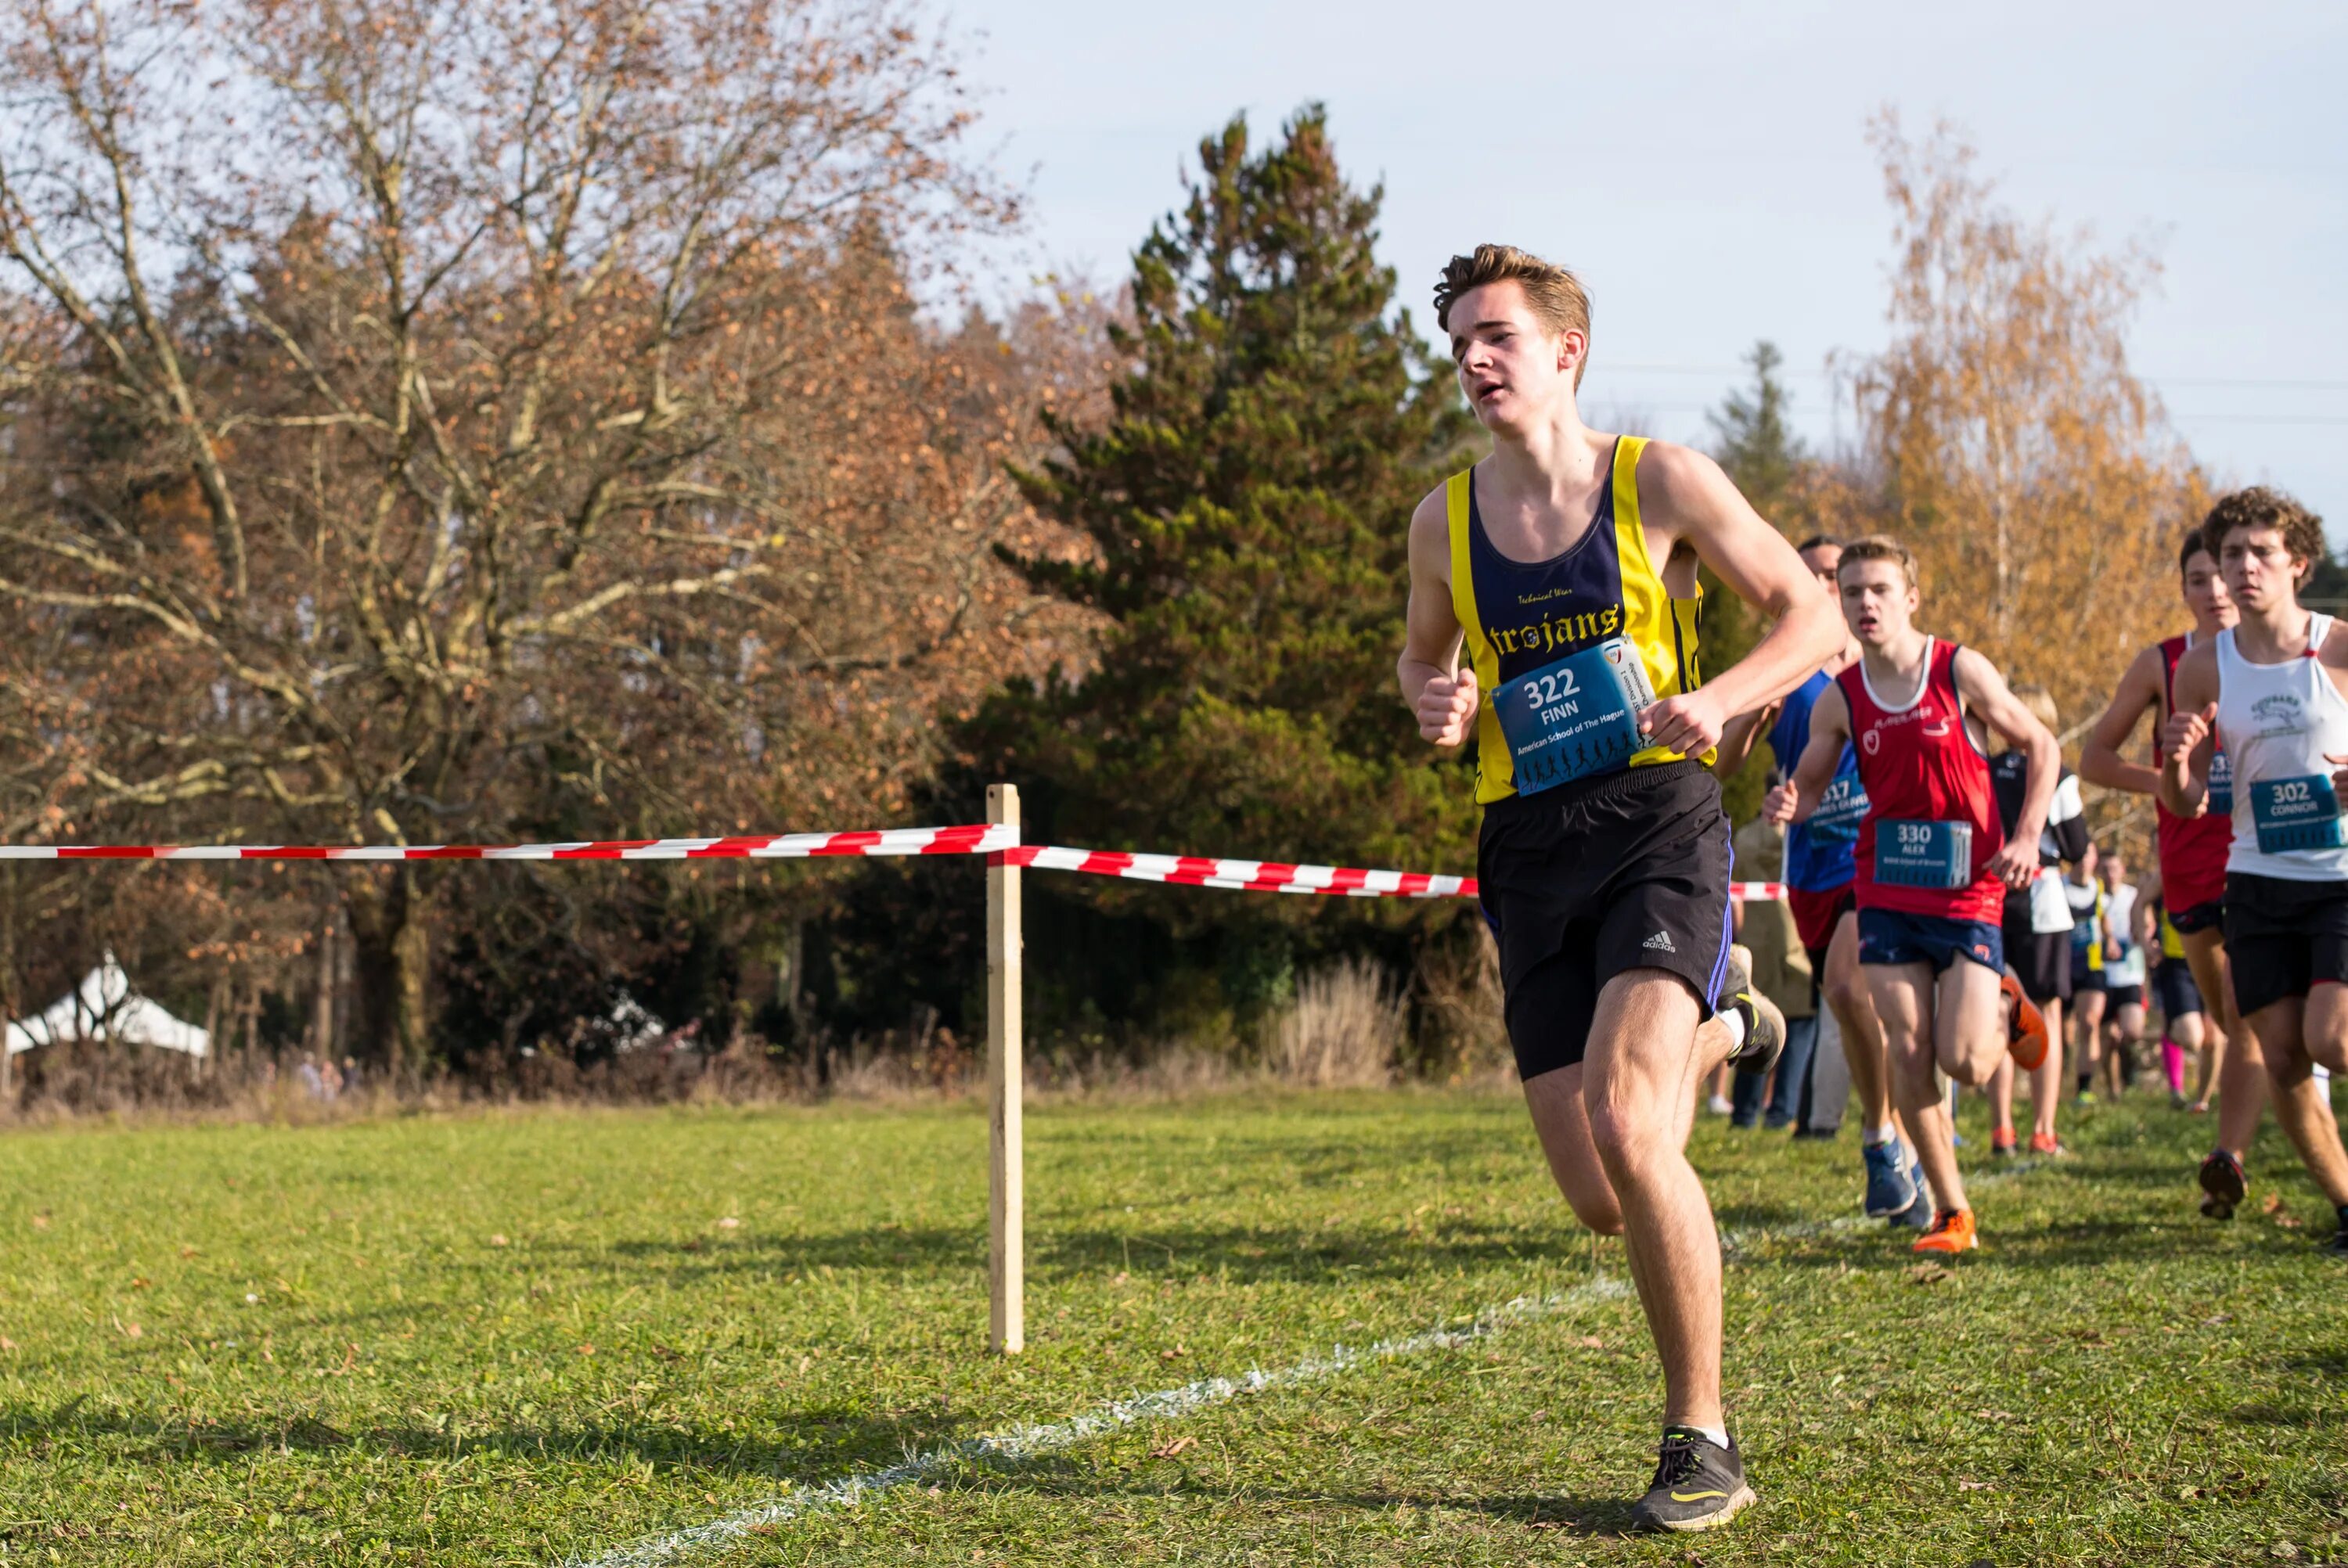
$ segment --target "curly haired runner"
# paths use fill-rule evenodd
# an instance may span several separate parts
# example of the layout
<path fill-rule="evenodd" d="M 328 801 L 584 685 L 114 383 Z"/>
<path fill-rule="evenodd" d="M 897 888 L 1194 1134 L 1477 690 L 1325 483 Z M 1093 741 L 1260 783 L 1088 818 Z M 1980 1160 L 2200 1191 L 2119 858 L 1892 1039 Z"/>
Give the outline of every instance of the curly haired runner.
<path fill-rule="evenodd" d="M 2248 1194 L 2245 1162 L 2266 1103 L 2266 1071 L 2258 1041 L 2234 1015 L 2222 927 L 2227 866 L 2233 834 L 2230 761 L 2220 743 L 2212 747 L 2209 810 L 2198 816 L 2180 816 L 2157 797 L 2158 768 L 2128 762 L 2120 753 L 2147 710 L 2154 712 L 2156 764 L 2161 731 L 2178 710 L 2174 690 L 2178 668 L 2193 650 L 2208 647 L 2240 619 L 2216 559 L 2198 528 L 2184 540 L 2178 556 L 2181 595 L 2194 620 L 2193 630 L 2143 650 L 2125 671 L 2108 706 L 2083 743 L 2080 776 L 2105 787 L 2156 794 L 2157 857 L 2164 909 L 2163 947 L 2174 938 L 2182 965 L 2162 964 L 2165 1011 L 2176 1021 L 2207 1010 L 2219 1098 L 2216 1144 L 2199 1169 L 2202 1213 L 2215 1219 L 2229 1219 Z"/>
<path fill-rule="evenodd" d="M 2004 967 L 2002 930 L 2004 889 L 2031 884 L 2060 765 L 2057 743 L 1982 654 L 1929 636 L 1912 624 L 1920 599 L 1913 555 L 1897 541 L 1876 537 L 1847 546 L 1838 569 L 1843 612 L 1863 652 L 1813 710 L 1809 743 L 1791 780 L 1769 793 L 1763 815 L 1787 823 L 1815 811 L 1847 741 L 1854 743 L 1869 805 L 1857 849 L 1859 958 L 1885 1030 L 1894 1095 L 1933 1195 L 1937 1217 L 1913 1245 L 1918 1252 L 1960 1253 L 1976 1245 L 1976 1225 L 1957 1168 L 1951 1120 L 1938 1074 L 1974 1086 L 1987 1083 L 2008 1050 L 2023 1071 L 2035 1071 L 2049 1049 L 2044 1020 Z M 2027 756 L 2025 785 L 2013 838 L 2003 833 L 1985 748 L 1974 727 L 1983 722 Z"/>
<path fill-rule="evenodd" d="M 2340 1216 L 2328 1250 L 2348 1257 L 2348 1153 L 2313 1064 L 2348 1073 L 2348 822 L 2340 803 L 2348 784 L 2348 628 L 2298 603 L 2298 589 L 2327 548 L 2320 519 L 2289 496 L 2260 486 L 2221 497 L 2201 529 L 2240 616 L 2237 624 L 2186 652 L 2176 667 L 2173 711 L 2164 729 L 2159 798 L 2178 818 L 2196 819 L 2209 811 L 2209 782 L 2219 734 L 2231 762 L 2231 836 L 2224 894 L 2224 932 L 2235 1003 L 2264 1057 L 2277 1120 Z"/>
<path fill-rule="evenodd" d="M 1486 245 L 1446 266 L 1435 299 L 1466 395 L 1493 441 L 1492 454 L 1425 497 L 1409 523 L 1410 595 L 1399 684 L 1430 743 L 1477 745 L 1481 900 L 1498 932 L 1507 1025 L 1533 1120 L 1553 1174 L 1577 1216 L 1597 1232 L 1621 1234 L 1667 1385 L 1661 1460 L 1636 1516 L 1648 1527 L 1688 1532 L 1725 1525 L 1755 1499 L 1722 1410 L 1722 1263 L 1704 1188 L 1684 1156 L 1696 1083 L 1728 1059 L 1766 1068 L 1782 1047 L 1783 1023 L 1729 953 L 1730 835 L 1716 781 L 1704 765 L 1728 717 L 1788 692 L 1841 642 L 1830 601 L 1792 548 L 1756 514 L 1711 459 L 1685 447 L 1595 432 L 1582 423 L 1574 396 L 1589 347 L 1588 299 L 1571 272 L 1511 248 Z M 1700 685 L 1696 640 L 1699 560 L 1776 622 L 1746 659 Z"/>

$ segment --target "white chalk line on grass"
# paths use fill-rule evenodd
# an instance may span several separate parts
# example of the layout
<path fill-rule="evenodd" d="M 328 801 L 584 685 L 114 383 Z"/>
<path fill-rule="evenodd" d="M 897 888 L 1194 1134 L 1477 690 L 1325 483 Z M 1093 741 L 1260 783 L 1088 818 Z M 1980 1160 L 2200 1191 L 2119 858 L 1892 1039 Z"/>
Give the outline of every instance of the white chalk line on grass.
<path fill-rule="evenodd" d="M 855 1506 L 867 1497 L 915 1484 L 953 1466 L 984 1460 L 1014 1462 L 1066 1449 L 1141 1421 L 1178 1419 L 1246 1396 L 1316 1381 L 1362 1365 L 1465 1346 L 1497 1334 L 1511 1325 L 1545 1318 L 1594 1302 L 1619 1298 L 1632 1293 L 1626 1281 L 1602 1276 L 1562 1294 L 1519 1298 L 1483 1312 L 1464 1328 L 1435 1329 L 1357 1348 L 1341 1346 L 1276 1370 L 1252 1369 L 1236 1378 L 1214 1378 L 1107 1402 L 1065 1421 L 1029 1426 L 922 1451 L 893 1467 L 795 1488 L 772 1501 L 596 1556 L 566 1558 L 564 1568 L 661 1568 L 695 1554 L 726 1549 L 763 1528 L 835 1508 Z M 1720 1237 L 1724 1255 L 1733 1256 L 1755 1241 L 1798 1239 L 1863 1227 L 1880 1228 L 1883 1222 L 1847 1216 L 1828 1220 L 1724 1231 Z M 2012 1180 L 2037 1167 L 2038 1162 L 2025 1160 L 1971 1179 L 1975 1186 Z"/>
<path fill-rule="evenodd" d="M 726 1548 L 762 1528 L 832 1508 L 853 1507 L 869 1496 L 914 1484 L 958 1465 L 986 1460 L 1014 1462 L 1077 1445 L 1098 1436 L 1144 1421 L 1176 1419 L 1246 1396 L 1311 1383 L 1365 1364 L 1462 1347 L 1500 1333 L 1504 1328 L 1631 1294 L 1629 1283 L 1607 1276 L 1560 1294 L 1518 1298 L 1480 1314 L 1466 1327 L 1434 1329 L 1356 1348 L 1342 1346 L 1275 1370 L 1251 1369 L 1237 1378 L 1215 1378 L 1109 1401 L 1064 1421 L 1029 1426 L 922 1451 L 891 1467 L 795 1489 L 771 1501 L 597 1556 L 567 1558 L 566 1568 L 661 1568 L 693 1554 Z"/>
<path fill-rule="evenodd" d="M 1748 1249 L 1753 1243 L 1802 1240 L 1859 1229 L 1883 1230 L 1888 1223 L 1884 1219 L 1848 1215 L 1780 1225 L 1722 1229 L 1718 1237 L 1724 1256 L 1733 1258 Z M 2001 1184 L 2038 1169 L 2044 1162 L 2034 1159 L 2024 1159 L 2000 1166 L 1991 1172 L 1966 1177 L 1967 1189 Z"/>

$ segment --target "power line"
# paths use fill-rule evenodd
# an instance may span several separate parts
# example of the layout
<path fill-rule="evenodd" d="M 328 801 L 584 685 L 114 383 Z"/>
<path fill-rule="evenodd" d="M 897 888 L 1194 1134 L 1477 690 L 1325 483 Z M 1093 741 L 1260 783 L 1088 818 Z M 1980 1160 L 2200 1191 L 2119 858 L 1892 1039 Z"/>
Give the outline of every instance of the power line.
<path fill-rule="evenodd" d="M 2170 412 L 2167 415 L 2170 424 L 2215 423 L 2281 425 L 2348 426 L 2348 415 Z M 1721 405 L 1676 402 L 1655 402 L 1630 394 L 1601 389 L 1591 401 L 1601 406 L 1610 405 L 1632 411 L 1652 414 L 1707 414 L 1720 411 Z"/>
<path fill-rule="evenodd" d="M 2171 376 L 2147 374 L 2145 379 L 2163 386 L 2348 392 L 2348 381 L 2324 380 Z M 1683 365 L 1632 364 L 1610 364 L 1601 360 L 1591 367 L 1601 374 L 1611 371 L 1644 374 L 1747 376 L 1752 373 L 1749 365 Z M 1816 380 L 1830 378 L 1828 371 L 1780 367 L 1774 374 Z"/>

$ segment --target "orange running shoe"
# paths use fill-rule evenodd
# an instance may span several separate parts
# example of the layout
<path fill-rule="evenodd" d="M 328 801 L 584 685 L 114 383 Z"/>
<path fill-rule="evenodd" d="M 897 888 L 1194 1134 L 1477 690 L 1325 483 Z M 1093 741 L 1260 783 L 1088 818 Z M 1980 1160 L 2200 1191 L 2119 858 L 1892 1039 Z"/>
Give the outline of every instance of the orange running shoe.
<path fill-rule="evenodd" d="M 1912 1252 L 1930 1254 L 1952 1254 L 1972 1250 L 1979 1245 L 1973 1212 L 1969 1209 L 1940 1211 L 1931 1227 L 1912 1244 Z"/>
<path fill-rule="evenodd" d="M 2002 989 L 2013 1003 L 2008 1024 L 2010 1047 L 2016 1066 L 2025 1072 L 2036 1070 L 2045 1060 L 2049 1044 L 2047 1029 L 2043 1012 L 2025 996 L 2017 979 L 2010 972 L 2001 978 Z"/>

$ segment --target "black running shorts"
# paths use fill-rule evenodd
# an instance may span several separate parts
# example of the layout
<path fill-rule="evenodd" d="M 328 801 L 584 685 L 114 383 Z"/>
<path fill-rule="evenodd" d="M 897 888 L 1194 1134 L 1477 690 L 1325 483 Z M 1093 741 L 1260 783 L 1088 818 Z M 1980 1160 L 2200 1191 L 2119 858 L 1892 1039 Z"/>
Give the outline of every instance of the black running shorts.
<path fill-rule="evenodd" d="M 2348 881 L 2302 881 L 2230 872 L 2226 886 L 2224 932 L 2234 997 L 2240 1014 L 2246 1018 L 2278 1001 L 2306 995 L 2314 983 L 2348 983 Z"/>
<path fill-rule="evenodd" d="M 2003 926 L 2003 956 L 2028 999 L 2041 1005 L 2053 1000 L 2067 1000 L 2072 995 L 2069 931 L 2040 933 L 2032 929 L 2026 917 Z"/>
<path fill-rule="evenodd" d="M 2165 958 L 2152 973 L 2152 992 L 2164 1019 L 2174 1020 L 2204 1012 L 2205 1004 L 2187 961 L 2180 958 Z"/>
<path fill-rule="evenodd" d="M 1639 968 L 1663 969 L 1684 979 L 1710 1016 L 1726 968 L 1730 927 L 1727 890 L 1733 862 L 1729 828 L 1715 776 L 1695 762 L 1679 762 L 1633 769 L 1491 803 L 1485 809 L 1479 839 L 1478 871 L 1481 903 L 1498 935 L 1506 1023 L 1521 1078 L 1527 1080 L 1583 1061 L 1601 988 L 1614 976 Z"/>
<path fill-rule="evenodd" d="M 2219 929 L 2222 927 L 2224 909 L 2222 901 L 2214 899 L 2183 909 L 2170 911 L 2170 923 L 2180 935 L 2191 935 L 2205 929 Z"/>
<path fill-rule="evenodd" d="M 2116 1017 L 2120 1009 L 2142 1005 L 2144 999 L 2144 987 L 2137 982 L 2124 985 L 2106 985 L 2107 1018 Z"/>

